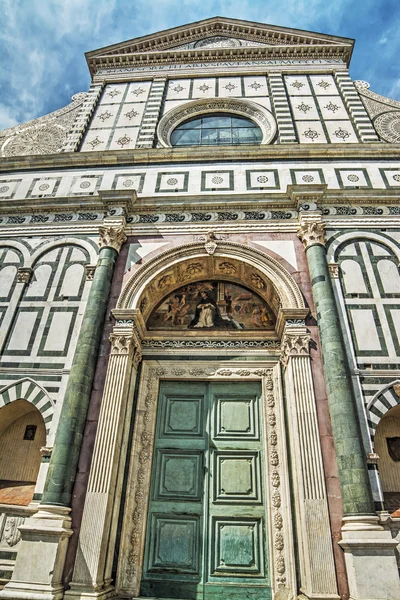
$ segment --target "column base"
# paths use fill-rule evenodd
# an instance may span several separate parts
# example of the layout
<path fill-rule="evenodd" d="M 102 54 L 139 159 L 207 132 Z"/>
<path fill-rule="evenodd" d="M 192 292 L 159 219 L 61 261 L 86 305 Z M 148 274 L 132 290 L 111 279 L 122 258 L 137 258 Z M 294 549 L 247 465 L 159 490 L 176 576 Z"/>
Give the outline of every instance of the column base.
<path fill-rule="evenodd" d="M 342 539 L 339 543 L 344 551 L 350 594 L 350 600 L 398 600 L 400 596 L 400 583 L 395 554 L 395 549 L 398 543 L 396 540 L 392 539 L 390 531 L 384 529 L 379 523 L 379 516 L 367 516 L 365 517 L 347 517 L 343 519 L 342 534 Z"/>
<path fill-rule="evenodd" d="M 62 583 L 62 575 L 69 538 L 72 534 L 70 512 L 71 508 L 49 505 L 42 505 L 37 513 L 28 519 L 19 529 L 21 533 L 21 545 L 18 552 L 11 580 L 6 585 L 0 593 L 0 600 L 61 600 L 64 595 L 64 587 Z"/>
<path fill-rule="evenodd" d="M 98 599 L 105 600 L 116 596 L 116 592 L 114 586 L 107 585 L 101 589 L 96 589 L 95 587 L 84 585 L 80 585 L 76 583 L 71 583 L 71 589 L 67 590 L 64 595 L 64 600 L 91 599 Z"/>

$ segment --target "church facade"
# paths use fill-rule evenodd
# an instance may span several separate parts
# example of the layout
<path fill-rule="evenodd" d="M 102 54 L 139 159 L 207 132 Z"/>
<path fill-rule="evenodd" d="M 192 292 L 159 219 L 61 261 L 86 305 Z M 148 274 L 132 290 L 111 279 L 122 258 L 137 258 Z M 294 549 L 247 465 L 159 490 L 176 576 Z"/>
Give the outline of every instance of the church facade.
<path fill-rule="evenodd" d="M 92 80 L 89 91 L 76 94 L 66 108 L 0 133 L 0 599 L 69 600 L 80 598 L 160 598 L 186 600 L 399 600 L 400 507 L 400 103 L 372 92 L 365 81 L 352 81 L 348 71 L 354 43 L 353 39 L 216 17 L 89 52 L 86 56 Z"/>

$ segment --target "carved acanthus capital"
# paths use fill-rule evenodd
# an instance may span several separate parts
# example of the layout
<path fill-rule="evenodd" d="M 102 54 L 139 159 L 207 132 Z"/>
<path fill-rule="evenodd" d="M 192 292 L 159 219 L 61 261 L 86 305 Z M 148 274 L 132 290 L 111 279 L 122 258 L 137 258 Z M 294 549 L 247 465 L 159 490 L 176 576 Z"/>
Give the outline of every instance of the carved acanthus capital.
<path fill-rule="evenodd" d="M 100 248 L 104 248 L 109 247 L 115 249 L 119 253 L 120 249 L 122 245 L 127 239 L 125 232 L 124 226 L 122 225 L 117 227 L 111 226 L 103 226 L 99 227 L 100 243 L 99 241 Z"/>
<path fill-rule="evenodd" d="M 86 265 L 85 268 L 86 281 L 93 281 L 95 271 L 96 267 L 95 265 Z"/>
<path fill-rule="evenodd" d="M 111 355 L 128 355 L 132 350 L 135 339 L 132 334 L 126 334 L 112 333 L 109 337 L 111 344 Z"/>
<path fill-rule="evenodd" d="M 33 271 L 33 269 L 29 267 L 19 267 L 17 273 L 17 282 L 20 283 L 28 284 L 31 278 Z"/>
<path fill-rule="evenodd" d="M 306 250 L 313 245 L 321 245 L 325 246 L 326 241 L 325 236 L 325 224 L 321 221 L 312 221 L 310 222 L 306 221 L 301 224 L 297 234 L 300 239 L 303 243 Z"/>
<path fill-rule="evenodd" d="M 292 332 L 285 332 L 282 339 L 281 350 L 281 355 L 280 359 L 284 367 L 286 367 L 288 363 L 290 358 L 296 357 L 300 357 L 309 356 L 309 351 L 310 335 L 307 333 L 299 333 L 294 331 Z"/>

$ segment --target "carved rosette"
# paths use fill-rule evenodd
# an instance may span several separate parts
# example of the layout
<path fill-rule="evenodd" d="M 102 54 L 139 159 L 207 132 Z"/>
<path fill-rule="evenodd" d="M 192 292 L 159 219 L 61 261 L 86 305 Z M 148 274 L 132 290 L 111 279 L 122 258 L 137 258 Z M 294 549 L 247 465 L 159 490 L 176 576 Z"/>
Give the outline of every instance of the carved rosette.
<path fill-rule="evenodd" d="M 285 331 L 282 341 L 281 354 L 281 361 L 285 369 L 290 358 L 295 357 L 305 357 L 309 356 L 309 351 L 310 335 L 305 333 L 300 334 L 296 332 L 291 332 Z"/>
<path fill-rule="evenodd" d="M 99 227 L 99 234 L 100 238 L 99 243 L 100 248 L 107 248 L 107 247 L 115 249 L 119 253 L 120 249 L 122 245 L 127 239 L 125 232 L 124 226 L 120 225 L 119 227 L 105 226 Z"/>
<path fill-rule="evenodd" d="M 17 283 L 21 283 L 28 284 L 31 278 L 33 271 L 33 269 L 29 267 L 19 267 L 17 273 Z"/>
<path fill-rule="evenodd" d="M 315 222 L 306 222 L 301 225 L 297 233 L 298 236 L 301 240 L 306 250 L 313 245 L 321 245 L 325 246 L 326 241 L 325 236 L 325 226 L 323 222 Z"/>

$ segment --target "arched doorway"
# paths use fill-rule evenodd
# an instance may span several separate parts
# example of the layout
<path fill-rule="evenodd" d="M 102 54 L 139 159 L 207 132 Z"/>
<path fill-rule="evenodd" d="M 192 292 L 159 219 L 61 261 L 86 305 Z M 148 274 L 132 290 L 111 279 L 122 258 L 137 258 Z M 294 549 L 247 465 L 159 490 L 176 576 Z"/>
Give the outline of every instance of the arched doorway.
<path fill-rule="evenodd" d="M 385 508 L 396 517 L 400 517 L 400 405 L 397 405 L 386 412 L 377 425 L 375 439 L 375 451 L 379 458 L 379 474 L 384 500 Z"/>

